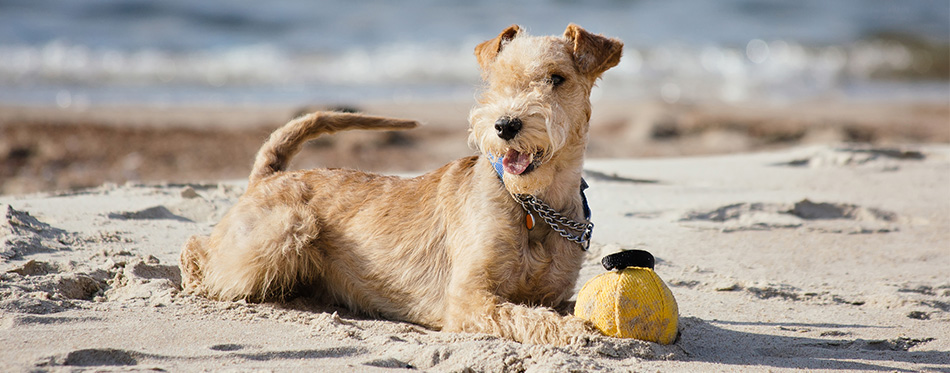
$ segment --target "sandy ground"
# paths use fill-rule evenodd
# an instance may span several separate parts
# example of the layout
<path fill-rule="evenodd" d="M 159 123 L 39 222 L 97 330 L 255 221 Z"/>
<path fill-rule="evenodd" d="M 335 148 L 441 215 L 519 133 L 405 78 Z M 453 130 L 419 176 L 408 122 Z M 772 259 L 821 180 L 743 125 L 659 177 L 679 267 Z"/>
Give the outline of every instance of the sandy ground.
<path fill-rule="evenodd" d="M 244 190 L 243 178 L 260 137 L 259 123 L 245 123 L 253 131 L 228 137 L 199 124 L 182 124 L 195 131 L 191 138 L 231 161 L 247 157 L 246 164 L 217 174 L 187 163 L 206 161 L 200 153 L 152 177 L 181 183 L 130 182 L 62 192 L 0 196 L 0 371 L 69 370 L 385 370 L 409 368 L 442 371 L 765 371 L 769 370 L 950 371 L 950 150 L 946 112 L 937 111 L 931 124 L 920 121 L 904 132 L 879 123 L 902 118 L 899 113 L 858 122 L 874 145 L 808 145 L 807 136 L 829 136 L 823 143 L 849 139 L 846 122 L 833 120 L 835 112 L 813 114 L 827 126 L 807 125 L 792 147 L 728 155 L 634 159 L 622 149 L 605 150 L 612 140 L 593 135 L 586 175 L 596 227 L 593 244 L 577 287 L 600 272 L 599 257 L 623 249 L 646 249 L 658 257 L 657 274 L 667 282 L 679 303 L 682 339 L 670 346 L 604 337 L 560 347 L 525 345 L 484 335 L 434 332 L 412 324 L 369 319 L 301 297 L 286 303 L 217 302 L 178 294 L 180 278 L 176 263 L 181 243 L 191 234 L 205 234 Z M 604 110 L 595 130 L 630 137 L 627 147 L 647 143 L 654 155 L 689 154 L 690 144 L 733 142 L 729 150 L 755 150 L 789 144 L 748 135 L 781 120 L 772 114 L 729 114 L 734 126 L 694 132 L 688 114 L 656 106 L 657 118 L 681 118 L 672 121 L 652 120 L 648 127 L 621 124 L 642 119 L 611 119 L 618 111 Z M 432 124 L 431 128 L 454 138 L 452 148 L 425 135 L 331 140 L 366 150 L 366 141 L 377 141 L 374 157 L 422 147 L 417 156 L 426 165 L 452 152 L 466 153 L 463 126 Z M 140 160 L 84 160 L 89 163 L 130 162 L 141 172 L 155 155 L 180 140 L 159 138 L 181 132 L 147 124 L 119 126 L 116 137 L 105 137 L 112 124 L 96 122 L 90 138 L 106 139 L 115 147 L 156 142 L 155 150 L 140 150 Z M 53 145 L 5 147 L 27 165 Z M 21 186 L 32 183 L 22 166 L 4 177 L 20 178 Z M 35 189 L 60 189 L 78 185 L 39 181 Z M 317 144 L 297 166 L 317 160 L 322 145 Z M 80 161 L 50 171 L 54 177 L 65 174 Z M 105 176 L 81 180 L 92 185 L 116 175 L 103 170 Z M 340 162 L 359 162 L 351 153 L 341 153 Z M 237 181 L 185 182 L 228 177 Z M 176 169 L 188 170 L 187 177 L 173 177 Z M 716 110 L 703 109 L 704 117 L 715 117 Z"/>

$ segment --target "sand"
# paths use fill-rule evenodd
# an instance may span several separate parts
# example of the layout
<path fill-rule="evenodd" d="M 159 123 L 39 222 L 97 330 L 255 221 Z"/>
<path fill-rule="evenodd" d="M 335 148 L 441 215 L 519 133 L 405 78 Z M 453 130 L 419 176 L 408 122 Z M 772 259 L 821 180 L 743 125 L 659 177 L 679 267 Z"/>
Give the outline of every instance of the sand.
<path fill-rule="evenodd" d="M 671 288 L 679 304 L 682 337 L 672 346 L 603 337 L 559 347 L 526 345 L 486 335 L 436 332 L 408 323 L 369 319 L 301 297 L 285 303 L 218 302 L 180 294 L 177 262 L 180 245 L 191 234 L 205 234 L 245 189 L 245 180 L 196 183 L 124 183 L 64 192 L 0 196 L 0 371 L 69 370 L 302 370 L 567 371 L 763 371 L 770 370 L 950 371 L 950 144 L 885 146 L 837 145 L 800 145 L 786 149 L 713 156 L 654 158 L 594 158 L 585 165 L 596 231 L 578 286 L 603 271 L 598 259 L 621 249 L 645 249 L 657 256 L 657 272 Z"/>

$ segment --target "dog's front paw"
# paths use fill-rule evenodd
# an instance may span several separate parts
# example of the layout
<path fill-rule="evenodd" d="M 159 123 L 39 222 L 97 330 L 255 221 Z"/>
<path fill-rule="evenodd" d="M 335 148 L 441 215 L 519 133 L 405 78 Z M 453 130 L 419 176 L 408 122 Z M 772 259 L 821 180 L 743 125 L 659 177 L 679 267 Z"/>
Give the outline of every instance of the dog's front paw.
<path fill-rule="evenodd" d="M 531 334 L 529 338 L 527 338 L 522 342 L 536 344 L 544 344 L 560 346 L 574 345 L 578 344 L 585 345 L 592 339 L 603 335 L 589 322 L 573 316 L 566 316 L 559 318 L 549 325 L 546 331 Z"/>
<path fill-rule="evenodd" d="M 593 324 L 586 320 L 572 316 L 566 316 L 562 334 L 564 338 L 564 344 L 575 345 L 587 345 L 594 338 L 602 336 L 604 335 L 599 332 Z"/>

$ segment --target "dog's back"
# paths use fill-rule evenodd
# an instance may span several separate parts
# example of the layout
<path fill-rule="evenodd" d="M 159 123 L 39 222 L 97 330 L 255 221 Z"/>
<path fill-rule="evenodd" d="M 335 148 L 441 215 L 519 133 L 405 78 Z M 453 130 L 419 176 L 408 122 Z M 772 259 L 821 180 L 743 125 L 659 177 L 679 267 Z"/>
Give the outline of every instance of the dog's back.
<path fill-rule="evenodd" d="M 412 129 L 418 126 L 418 122 L 348 113 L 330 112 L 316 112 L 298 117 L 274 131 L 260 149 L 249 177 L 248 189 L 237 204 L 225 216 L 210 236 L 193 236 L 185 244 L 180 256 L 184 291 L 225 300 L 244 298 L 258 300 L 284 297 L 301 279 L 321 276 L 324 269 L 317 263 L 324 254 L 305 248 L 315 242 L 322 232 L 320 213 L 341 216 L 341 211 L 357 207 L 352 205 L 335 209 L 332 203 L 322 202 L 321 194 L 331 196 L 343 194 L 359 195 L 360 191 L 355 188 L 340 188 L 347 183 L 339 179 L 357 174 L 341 170 L 312 170 L 310 174 L 303 172 L 287 172 L 288 164 L 304 143 L 323 135 L 351 129 L 386 130 Z M 384 182 L 385 177 L 367 174 L 362 177 Z M 307 205 L 318 205 L 321 209 L 311 210 Z M 313 179 L 300 184 L 301 179 Z M 316 187 L 325 182 L 326 188 Z M 217 264 L 209 266 L 209 261 Z"/>
<path fill-rule="evenodd" d="M 223 300 L 247 299 L 252 300 L 280 299 L 303 287 L 314 295 L 321 295 L 327 300 L 370 315 L 413 321 L 431 327 L 439 327 L 442 315 L 418 311 L 440 308 L 450 267 L 452 253 L 444 250 L 470 240 L 477 229 L 448 230 L 447 226 L 462 226 L 475 207 L 465 205 L 482 203 L 480 198 L 462 200 L 451 197 L 460 194 L 472 194 L 476 157 L 463 158 L 419 177 L 408 179 L 344 169 L 286 170 L 289 163 L 305 142 L 321 135 L 349 129 L 393 130 L 415 128 L 417 122 L 353 114 L 320 112 L 296 118 L 273 132 L 258 153 L 247 191 L 216 227 L 210 237 L 194 236 L 186 243 L 181 256 L 183 287 L 188 292 Z M 493 175 L 482 182 L 501 192 L 502 188 Z"/>

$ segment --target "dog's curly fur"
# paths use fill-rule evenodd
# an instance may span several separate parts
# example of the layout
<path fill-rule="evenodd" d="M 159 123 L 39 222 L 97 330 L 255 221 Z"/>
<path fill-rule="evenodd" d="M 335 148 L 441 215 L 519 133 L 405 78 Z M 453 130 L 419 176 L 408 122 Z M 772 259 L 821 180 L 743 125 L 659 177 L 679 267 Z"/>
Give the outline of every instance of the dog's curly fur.
<path fill-rule="evenodd" d="M 572 23 L 561 37 L 531 37 L 517 26 L 510 26 L 495 38 L 478 45 L 475 53 L 487 85 L 470 116 L 472 142 L 483 155 L 460 159 L 411 180 L 336 168 L 286 172 L 288 162 L 304 142 L 320 135 L 347 129 L 405 129 L 417 126 L 415 122 L 345 113 L 314 113 L 295 119 L 273 133 L 258 153 L 247 191 L 208 236 L 191 236 L 182 249 L 180 264 L 185 291 L 221 300 L 264 300 L 284 297 L 294 291 L 308 291 L 327 300 L 370 315 L 416 323 L 440 330 L 488 333 L 528 343 L 566 344 L 576 337 L 597 333 L 587 322 L 572 316 L 562 316 L 552 309 L 570 298 L 585 253 L 578 245 L 563 238 L 542 223 L 530 230 L 524 224 L 526 213 L 510 194 L 532 193 L 572 220 L 585 221 L 579 189 L 591 109 L 588 95 L 599 76 L 620 61 L 622 42 L 593 34 Z M 532 168 L 523 172 L 505 172 L 501 184 L 486 154 L 502 156 L 510 152 L 532 155 Z M 498 118 L 517 118 L 523 124 L 512 139 L 501 138 L 495 126 Z"/>

